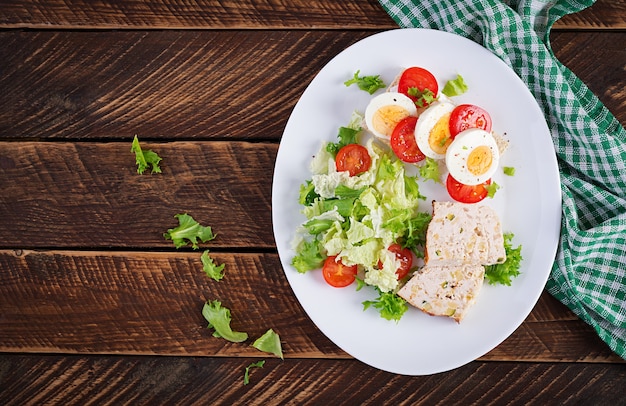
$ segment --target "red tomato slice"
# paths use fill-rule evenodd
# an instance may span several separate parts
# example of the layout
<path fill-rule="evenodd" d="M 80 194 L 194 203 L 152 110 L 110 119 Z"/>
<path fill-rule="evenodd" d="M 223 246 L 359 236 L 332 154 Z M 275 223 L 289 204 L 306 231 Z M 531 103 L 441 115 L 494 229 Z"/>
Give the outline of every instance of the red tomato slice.
<path fill-rule="evenodd" d="M 487 186 L 491 184 L 491 179 L 490 179 L 483 183 L 478 185 L 466 185 L 459 182 L 450 175 L 447 176 L 446 185 L 449 195 L 455 200 L 464 203 L 476 203 L 482 201 L 488 194 Z"/>
<path fill-rule="evenodd" d="M 341 261 L 337 261 L 335 256 L 329 256 L 325 261 L 322 269 L 323 277 L 328 284 L 334 287 L 345 287 L 351 284 L 355 281 L 355 277 L 357 273 L 357 265 L 349 266 L 344 265 Z"/>
<path fill-rule="evenodd" d="M 411 268 L 413 259 L 411 250 L 408 248 L 404 248 L 399 244 L 395 243 L 388 247 L 389 251 L 395 254 L 396 258 L 400 261 L 400 267 L 396 271 L 397 279 L 399 280 L 403 278 L 407 275 Z M 377 265 L 379 270 L 383 267 L 382 261 L 379 260 Z"/>
<path fill-rule="evenodd" d="M 411 268 L 413 259 L 411 250 L 408 248 L 402 248 L 401 244 L 394 243 L 388 247 L 388 250 L 395 253 L 396 259 L 399 260 L 400 264 L 399 268 L 396 271 L 396 275 L 399 280 L 405 277 L 409 272 Z"/>
<path fill-rule="evenodd" d="M 416 142 L 414 133 L 417 120 L 417 117 L 409 116 L 399 122 L 394 129 L 391 135 L 390 142 L 392 149 L 398 158 L 404 162 L 411 163 L 415 163 L 425 159 L 425 155 L 420 150 Z"/>
<path fill-rule="evenodd" d="M 420 67 L 410 67 L 403 71 L 398 83 L 398 92 L 405 94 L 415 102 L 419 102 L 422 98 L 422 102 L 421 106 L 426 106 L 430 103 L 427 102 L 420 96 L 411 95 L 412 91 L 408 90 L 413 88 L 417 90 L 420 95 L 427 89 L 431 91 L 434 97 L 436 97 L 438 93 L 438 84 L 436 79 L 432 73 L 425 69 Z"/>
<path fill-rule="evenodd" d="M 454 137 L 459 133 L 470 128 L 478 128 L 490 132 L 492 127 L 492 121 L 488 112 L 479 106 L 468 104 L 461 104 L 454 108 L 450 117 L 449 125 L 451 136 Z"/>
<path fill-rule="evenodd" d="M 368 170 L 371 165 L 371 158 L 366 148 L 359 144 L 348 144 L 341 148 L 336 155 L 336 167 L 337 171 L 348 171 L 351 176 L 355 176 Z"/>

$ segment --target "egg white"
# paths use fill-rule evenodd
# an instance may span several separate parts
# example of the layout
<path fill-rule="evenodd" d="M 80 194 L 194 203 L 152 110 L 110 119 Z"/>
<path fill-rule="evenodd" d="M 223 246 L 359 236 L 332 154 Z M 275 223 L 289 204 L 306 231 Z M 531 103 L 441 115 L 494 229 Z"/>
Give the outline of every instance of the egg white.
<path fill-rule="evenodd" d="M 396 124 L 403 119 L 409 116 L 417 116 L 417 108 L 412 100 L 407 96 L 401 93 L 395 92 L 387 92 L 378 95 L 371 100 L 365 110 L 365 123 L 368 130 L 378 137 L 389 141 L 392 132 Z"/>
<path fill-rule="evenodd" d="M 461 132 L 455 138 L 446 151 L 445 162 L 450 175 L 459 182 L 468 185 L 477 185 L 485 182 L 493 176 L 499 165 L 500 154 L 496 141 L 492 134 L 481 129 L 472 128 Z M 471 172 L 477 166 L 467 162 L 470 160 L 476 162 L 475 158 L 478 152 L 477 147 L 488 153 L 485 155 L 491 159 L 481 160 L 483 168 L 478 172 Z"/>
<path fill-rule="evenodd" d="M 417 121 L 415 131 L 414 133 L 417 145 L 424 155 L 431 158 L 440 160 L 445 158 L 445 153 L 436 152 L 431 145 L 430 136 L 432 130 L 442 117 L 451 113 L 455 106 L 449 99 L 440 97 L 439 99 L 428 106 L 420 115 Z"/>

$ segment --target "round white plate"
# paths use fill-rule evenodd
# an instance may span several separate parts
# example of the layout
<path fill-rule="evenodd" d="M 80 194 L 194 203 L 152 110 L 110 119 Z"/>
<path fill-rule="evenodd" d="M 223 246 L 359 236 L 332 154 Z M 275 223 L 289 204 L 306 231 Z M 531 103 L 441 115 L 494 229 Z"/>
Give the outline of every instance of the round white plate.
<path fill-rule="evenodd" d="M 550 133 L 541 110 L 525 85 L 507 65 L 483 47 L 465 38 L 441 31 L 421 29 L 397 29 L 373 35 L 350 46 L 330 61 L 311 82 L 296 105 L 287 123 L 277 155 L 272 190 L 272 215 L 275 238 L 282 266 L 293 291 L 310 318 L 325 335 L 342 349 L 359 360 L 376 368 L 398 374 L 423 375 L 446 371 L 463 365 L 487 353 L 507 338 L 525 319 L 536 303 L 547 281 L 555 256 L 560 230 L 561 200 L 558 168 Z M 354 110 L 363 113 L 371 96 L 354 85 L 347 88 L 343 83 L 359 69 L 361 75 L 379 75 L 388 85 L 402 69 L 411 66 L 421 66 L 431 71 L 438 80 L 441 89 L 447 80 L 462 76 L 470 88 L 466 93 L 453 99 L 458 103 L 467 102 L 483 106 L 493 118 L 493 130 L 508 139 L 510 144 L 501 161 L 501 166 L 515 167 L 515 176 L 506 176 L 500 170 L 493 180 L 501 186 L 494 198 L 483 201 L 499 212 L 504 232 L 514 232 L 513 246 L 522 245 L 521 275 L 514 279 L 511 286 L 485 284 L 474 306 L 459 325 L 449 318 L 429 316 L 412 307 L 398 323 L 383 319 L 375 309 L 363 310 L 362 301 L 377 297 L 373 288 L 365 288 L 357 292 L 355 286 L 339 289 L 327 285 L 318 270 L 300 274 L 291 265 L 292 256 L 291 241 L 297 228 L 304 220 L 298 200 L 300 185 L 310 178 L 309 163 L 323 141 L 336 141 L 338 128 L 348 124 Z M 450 200 L 443 186 L 428 181 L 419 190 L 428 197 L 421 209 L 430 210 L 430 200 Z"/>

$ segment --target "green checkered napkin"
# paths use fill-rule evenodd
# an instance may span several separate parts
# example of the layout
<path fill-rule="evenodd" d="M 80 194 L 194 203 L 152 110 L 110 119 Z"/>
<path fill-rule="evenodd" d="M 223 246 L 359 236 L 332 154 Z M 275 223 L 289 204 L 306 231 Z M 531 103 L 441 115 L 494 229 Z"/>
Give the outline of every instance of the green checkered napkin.
<path fill-rule="evenodd" d="M 594 0 L 380 0 L 381 4 L 401 28 L 420 27 L 451 32 L 468 38 L 484 46 L 510 66 L 527 85 L 542 109 L 551 132 L 560 168 L 563 217 L 559 249 L 547 286 L 548 291 L 594 328 L 602 339 L 622 358 L 626 358 L 626 132 L 619 122 L 581 81 L 554 57 L 550 47 L 549 31 L 555 21 L 564 15 L 577 12 L 593 4 Z"/>

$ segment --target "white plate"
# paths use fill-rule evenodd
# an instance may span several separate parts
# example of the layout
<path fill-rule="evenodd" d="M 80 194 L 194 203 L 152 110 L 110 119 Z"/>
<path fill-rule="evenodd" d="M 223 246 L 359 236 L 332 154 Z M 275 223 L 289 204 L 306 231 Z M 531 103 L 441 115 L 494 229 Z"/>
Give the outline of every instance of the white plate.
<path fill-rule="evenodd" d="M 509 67 L 483 47 L 462 37 L 440 31 L 420 29 L 397 29 L 373 35 L 347 48 L 328 63 L 311 82 L 296 105 L 287 123 L 277 156 L 272 191 L 272 213 L 275 238 L 282 266 L 293 291 L 310 318 L 325 335 L 346 352 L 365 363 L 385 371 L 409 375 L 425 375 L 446 371 L 463 365 L 487 353 L 507 338 L 524 320 L 537 302 L 551 270 L 559 238 L 561 207 L 560 182 L 555 154 L 548 127 L 538 105 L 524 84 Z M 348 88 L 342 84 L 358 70 L 364 75 L 379 75 L 389 84 L 403 67 L 422 66 L 435 74 L 441 88 L 445 82 L 460 73 L 469 87 L 468 93 L 453 99 L 458 103 L 469 102 L 484 107 L 492 115 L 494 131 L 505 135 L 511 145 L 502 158 L 501 166 L 513 166 L 516 171 L 512 178 L 499 173 L 493 178 L 502 188 L 485 203 L 495 208 L 501 217 L 504 232 L 514 232 L 513 246 L 522 245 L 523 258 L 520 276 L 509 286 L 492 286 L 485 283 L 477 302 L 460 325 L 447 318 L 428 316 L 411 307 L 398 323 L 382 319 L 375 309 L 363 310 L 362 302 L 377 296 L 371 287 L 356 291 L 354 286 L 339 289 L 328 286 L 318 271 L 299 274 L 290 264 L 294 254 L 290 244 L 297 226 L 305 220 L 298 202 L 299 186 L 311 177 L 309 166 L 311 158 L 318 150 L 322 140 L 336 141 L 338 127 L 347 125 L 354 109 L 363 112 L 371 96 L 354 85 Z M 428 211 L 431 199 L 450 200 L 442 186 L 429 182 L 419 190 L 429 198 L 421 208 Z"/>

